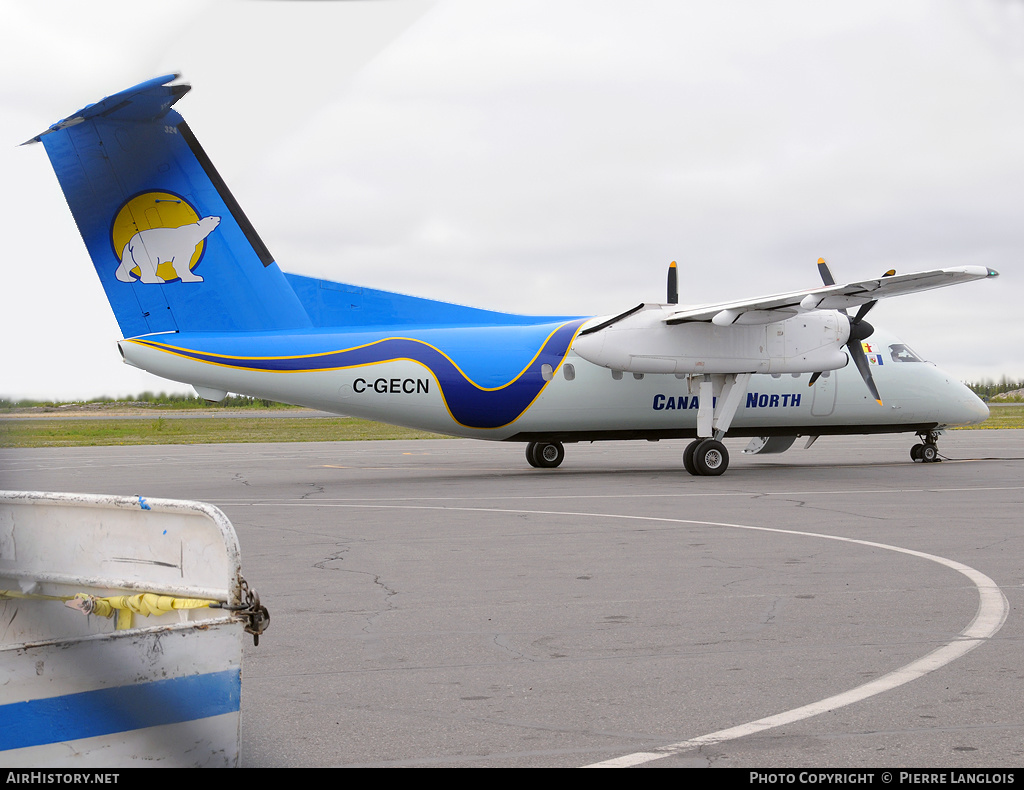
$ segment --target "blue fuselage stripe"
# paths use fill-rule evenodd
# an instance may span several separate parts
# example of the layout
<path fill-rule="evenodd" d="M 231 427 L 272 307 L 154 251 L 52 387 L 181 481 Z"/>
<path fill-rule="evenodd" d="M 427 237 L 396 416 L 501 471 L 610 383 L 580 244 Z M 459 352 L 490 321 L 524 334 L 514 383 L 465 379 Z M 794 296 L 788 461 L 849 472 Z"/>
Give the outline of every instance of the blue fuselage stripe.
<path fill-rule="evenodd" d="M 16 703 L 0 706 L 0 751 L 37 746 L 201 719 L 239 711 L 241 682 L 240 667 L 220 672 L 161 680 Z"/>
<path fill-rule="evenodd" d="M 398 360 L 410 360 L 425 366 L 437 379 L 442 395 L 453 418 L 463 426 L 483 429 L 496 428 L 509 424 L 521 415 L 537 397 L 547 382 L 542 373 L 543 365 L 549 365 L 552 371 L 558 368 L 567 353 L 578 330 L 586 318 L 560 324 L 552 331 L 528 365 L 510 380 L 498 387 L 484 388 L 471 381 L 450 358 L 432 345 L 421 340 L 391 337 L 353 348 L 299 356 L 241 357 L 184 348 L 142 339 L 134 341 L 146 346 L 200 361 L 236 369 L 276 372 L 308 372 L 356 367 Z"/>

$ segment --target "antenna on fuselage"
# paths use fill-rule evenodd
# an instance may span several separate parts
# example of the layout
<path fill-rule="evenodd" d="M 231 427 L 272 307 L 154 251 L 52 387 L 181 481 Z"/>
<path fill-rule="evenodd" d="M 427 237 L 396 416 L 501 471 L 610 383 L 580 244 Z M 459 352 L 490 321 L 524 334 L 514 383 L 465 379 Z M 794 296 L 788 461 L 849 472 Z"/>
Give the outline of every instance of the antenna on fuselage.
<path fill-rule="evenodd" d="M 667 280 L 667 304 L 678 304 L 678 297 L 677 274 L 676 262 L 672 261 L 669 266 Z"/>

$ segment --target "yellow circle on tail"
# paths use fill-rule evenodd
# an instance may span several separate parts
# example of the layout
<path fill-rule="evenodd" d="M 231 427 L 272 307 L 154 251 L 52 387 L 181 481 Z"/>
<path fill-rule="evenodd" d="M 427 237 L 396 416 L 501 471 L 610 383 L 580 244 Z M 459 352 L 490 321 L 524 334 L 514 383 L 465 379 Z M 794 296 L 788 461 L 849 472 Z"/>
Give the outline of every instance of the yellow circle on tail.
<path fill-rule="evenodd" d="M 175 228 L 198 222 L 201 217 L 189 203 L 179 196 L 171 193 L 155 191 L 137 195 L 126 202 L 117 213 L 112 224 L 111 239 L 116 256 L 121 260 L 125 246 L 137 232 L 153 228 Z M 157 269 L 157 275 L 166 280 L 174 279 L 176 274 L 172 263 L 161 263 Z M 197 264 L 205 248 L 205 239 L 198 244 L 189 264 L 190 271 Z M 131 268 L 132 274 L 139 278 L 140 274 L 139 266 Z"/>

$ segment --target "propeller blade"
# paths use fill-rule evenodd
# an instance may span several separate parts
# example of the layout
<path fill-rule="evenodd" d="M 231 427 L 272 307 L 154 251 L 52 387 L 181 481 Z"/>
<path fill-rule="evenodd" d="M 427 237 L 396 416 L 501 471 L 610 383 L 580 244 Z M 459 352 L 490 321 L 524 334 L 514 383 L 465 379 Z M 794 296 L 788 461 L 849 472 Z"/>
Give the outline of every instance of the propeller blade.
<path fill-rule="evenodd" d="M 861 323 L 866 314 L 872 309 L 877 302 L 877 300 L 873 300 L 861 306 L 851 323 L 857 324 Z"/>
<path fill-rule="evenodd" d="M 835 280 L 824 258 L 819 258 L 817 262 L 818 270 L 824 285 L 829 286 L 835 285 Z"/>
<path fill-rule="evenodd" d="M 822 374 L 821 370 L 813 373 L 811 377 L 809 382 L 809 386 L 813 386 L 817 380 Z"/>
<path fill-rule="evenodd" d="M 883 404 L 871 373 L 869 364 L 860 339 L 851 338 L 847 345 L 848 351 L 870 392 L 873 397 L 879 405 Z"/>
<path fill-rule="evenodd" d="M 672 261 L 668 270 L 667 283 L 667 304 L 678 304 L 677 269 L 675 261 Z"/>

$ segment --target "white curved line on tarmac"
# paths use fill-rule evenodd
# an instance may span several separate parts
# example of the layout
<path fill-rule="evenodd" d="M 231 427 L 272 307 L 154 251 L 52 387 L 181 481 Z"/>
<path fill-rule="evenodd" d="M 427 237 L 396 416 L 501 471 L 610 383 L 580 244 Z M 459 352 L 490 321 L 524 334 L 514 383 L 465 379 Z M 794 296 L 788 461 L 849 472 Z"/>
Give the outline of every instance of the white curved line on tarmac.
<path fill-rule="evenodd" d="M 932 561 L 961 573 L 973 583 L 979 594 L 979 606 L 974 618 L 955 640 L 900 668 L 853 689 L 810 704 L 744 724 L 662 747 L 650 752 L 638 752 L 583 767 L 626 767 L 635 766 L 678 754 L 684 751 L 739 738 L 805 719 L 861 701 L 919 678 L 961 657 L 992 637 L 1000 630 L 1008 614 L 1008 601 L 994 580 L 967 565 L 935 555 L 886 544 L 818 533 L 712 522 L 687 522 L 705 525 L 720 526 L 833 540 L 892 551 Z"/>
<path fill-rule="evenodd" d="M 576 516 L 724 527 L 830 540 L 892 551 L 934 562 L 961 573 L 972 582 L 979 594 L 979 605 L 974 618 L 956 639 L 930 652 L 923 657 L 867 683 L 850 690 L 798 708 L 687 740 L 660 747 L 652 751 L 633 753 L 582 767 L 629 767 L 644 764 L 675 755 L 688 750 L 736 739 L 802 720 L 864 700 L 924 676 L 963 656 L 995 635 L 1003 625 L 1008 614 L 1008 601 L 997 584 L 990 578 L 967 565 L 935 555 L 887 544 L 825 534 L 729 523 L 621 514 L 491 508 L 308 502 L 302 505 L 352 508 L 419 509 L 493 513 Z"/>

